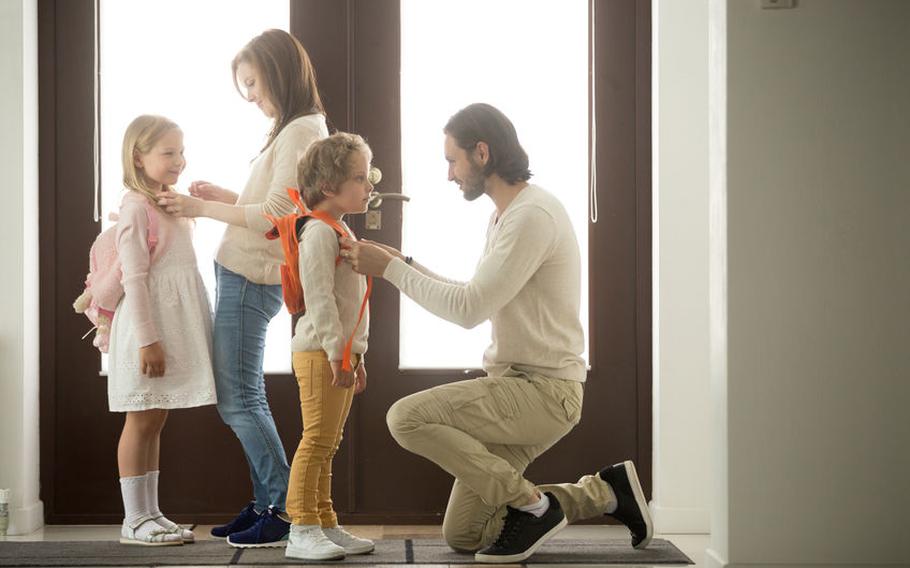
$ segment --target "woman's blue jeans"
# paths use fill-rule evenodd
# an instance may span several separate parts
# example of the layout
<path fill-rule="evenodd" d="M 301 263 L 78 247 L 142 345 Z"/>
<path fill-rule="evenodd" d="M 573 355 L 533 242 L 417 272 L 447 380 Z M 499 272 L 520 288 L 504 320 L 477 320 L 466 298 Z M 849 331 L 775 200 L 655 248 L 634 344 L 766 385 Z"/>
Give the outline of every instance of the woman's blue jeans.
<path fill-rule="evenodd" d="M 256 284 L 216 263 L 216 298 L 213 334 L 214 354 L 214 371 L 218 400 L 217 409 L 223 421 L 232 428 L 242 445 L 250 470 L 256 509 L 261 511 L 270 506 L 284 511 L 290 468 L 266 398 L 263 364 L 267 326 L 282 306 L 281 286 Z"/>

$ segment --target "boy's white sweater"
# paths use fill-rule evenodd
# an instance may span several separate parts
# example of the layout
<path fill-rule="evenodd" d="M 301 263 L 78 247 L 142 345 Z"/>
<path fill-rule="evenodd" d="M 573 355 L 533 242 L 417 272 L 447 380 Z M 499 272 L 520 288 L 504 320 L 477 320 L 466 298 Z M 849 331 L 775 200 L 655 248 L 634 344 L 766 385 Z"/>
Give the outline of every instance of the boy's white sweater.
<path fill-rule="evenodd" d="M 306 312 L 297 322 L 291 345 L 294 352 L 325 350 L 330 361 L 341 361 L 345 344 L 354 330 L 366 288 L 366 277 L 355 273 L 349 264 L 344 262 L 336 265 L 336 259 L 339 254 L 338 234 L 328 225 L 317 219 L 309 219 L 304 226 L 299 247 L 299 269 L 306 307 Z M 366 353 L 369 328 L 369 309 L 367 308 L 354 340 L 352 354 L 362 354 Z M 342 226 L 354 237 L 347 225 L 342 222 Z"/>

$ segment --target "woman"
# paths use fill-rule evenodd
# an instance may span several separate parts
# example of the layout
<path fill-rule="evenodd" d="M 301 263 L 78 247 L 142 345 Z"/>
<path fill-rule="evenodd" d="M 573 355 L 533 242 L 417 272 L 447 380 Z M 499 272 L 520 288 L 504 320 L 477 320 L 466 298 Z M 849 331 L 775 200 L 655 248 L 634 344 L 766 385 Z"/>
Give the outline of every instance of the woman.
<path fill-rule="evenodd" d="M 273 122 L 265 145 L 253 164 L 247 184 L 240 195 L 204 180 L 191 183 L 189 197 L 171 192 L 158 202 L 171 214 L 188 217 L 207 217 L 228 223 L 215 260 L 217 290 L 213 336 L 213 357 L 219 414 L 239 438 L 250 467 L 254 498 L 231 523 L 212 529 L 212 536 L 226 538 L 233 547 L 284 546 L 290 526 L 284 514 L 290 468 L 267 402 L 262 365 L 268 324 L 281 308 L 280 264 L 283 260 L 280 242 L 267 240 L 263 235 L 272 225 L 263 215 L 283 216 L 295 209 L 285 190 L 296 185 L 296 162 L 312 142 L 328 136 L 324 109 L 318 93 L 314 69 L 304 47 L 287 32 L 272 29 L 254 38 L 238 53 L 231 64 L 236 89 L 249 101 L 256 104 Z"/>

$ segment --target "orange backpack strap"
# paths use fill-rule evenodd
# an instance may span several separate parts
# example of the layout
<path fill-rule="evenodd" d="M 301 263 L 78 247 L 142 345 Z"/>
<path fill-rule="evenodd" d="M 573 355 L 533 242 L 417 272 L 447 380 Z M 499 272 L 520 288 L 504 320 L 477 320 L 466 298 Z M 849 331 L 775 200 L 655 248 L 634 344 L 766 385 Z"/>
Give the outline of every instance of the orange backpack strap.
<path fill-rule="evenodd" d="M 357 322 L 352 333 L 345 346 L 343 357 L 342 369 L 348 371 L 352 370 L 351 365 L 351 360 L 353 341 L 357 331 L 361 324 L 368 302 L 372 290 L 373 280 L 373 276 L 367 276 L 367 288 L 361 305 Z"/>

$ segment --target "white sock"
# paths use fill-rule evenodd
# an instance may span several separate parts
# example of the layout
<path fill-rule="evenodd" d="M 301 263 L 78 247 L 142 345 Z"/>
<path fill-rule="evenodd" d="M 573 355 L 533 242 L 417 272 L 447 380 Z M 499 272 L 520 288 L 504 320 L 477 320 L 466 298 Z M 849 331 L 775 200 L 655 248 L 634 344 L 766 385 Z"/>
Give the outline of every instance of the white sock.
<path fill-rule="evenodd" d="M 149 515 L 162 527 L 169 530 L 173 530 L 180 526 L 166 518 L 160 510 L 158 499 L 158 486 L 160 470 L 146 472 L 147 478 L 146 490 Z"/>
<path fill-rule="evenodd" d="M 126 477 L 121 477 L 120 482 L 125 514 L 124 520 L 126 524 L 131 524 L 136 520 L 149 514 L 147 490 L 147 474 L 142 476 Z"/>
<path fill-rule="evenodd" d="M 164 515 L 160 510 L 158 500 L 158 486 L 160 471 L 158 470 L 146 472 L 147 480 L 146 489 L 148 508 L 149 513 L 154 519 Z"/>
<path fill-rule="evenodd" d="M 520 507 L 519 510 L 533 514 L 538 518 L 545 514 L 549 507 L 550 503 L 548 496 L 542 492 L 540 499 L 535 503 Z"/>

